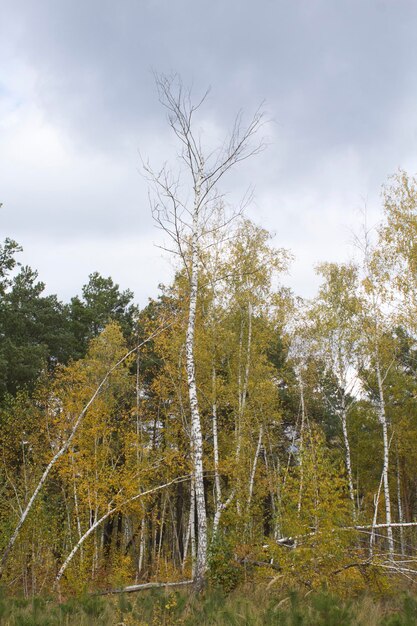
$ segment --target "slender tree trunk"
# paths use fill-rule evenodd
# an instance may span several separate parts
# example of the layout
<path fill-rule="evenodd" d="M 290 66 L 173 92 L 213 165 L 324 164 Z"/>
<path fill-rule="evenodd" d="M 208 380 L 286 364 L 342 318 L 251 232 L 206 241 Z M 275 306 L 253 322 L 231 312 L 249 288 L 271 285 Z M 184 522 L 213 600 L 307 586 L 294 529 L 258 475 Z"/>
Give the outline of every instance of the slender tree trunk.
<path fill-rule="evenodd" d="M 355 496 L 353 484 L 353 477 L 352 472 L 351 457 L 350 446 L 347 429 L 347 410 L 345 404 L 345 399 L 343 396 L 342 407 L 342 412 L 341 416 L 343 436 L 344 443 L 345 449 L 345 461 L 346 469 L 348 477 L 349 493 L 352 505 L 352 515 L 353 521 L 356 521 L 357 514 L 356 516 Z"/>
<path fill-rule="evenodd" d="M 191 490 L 190 513 L 190 531 L 191 551 L 192 573 L 192 578 L 195 579 L 196 557 L 196 538 L 195 515 L 195 492 L 194 479 L 191 484 Z"/>
<path fill-rule="evenodd" d="M 182 567 L 181 565 L 182 572 L 184 571 L 188 552 L 188 548 L 190 540 L 191 530 L 191 517 L 190 517 L 185 531 L 184 542 L 184 547 L 182 559 Z"/>
<path fill-rule="evenodd" d="M 242 441 L 242 426 L 244 414 L 246 406 L 246 401 L 248 389 L 250 370 L 250 363 L 252 336 L 252 303 L 248 302 L 248 328 L 245 366 L 243 378 L 241 373 L 242 369 L 243 335 L 243 321 L 242 323 L 239 347 L 239 362 L 238 385 L 238 416 L 236 428 L 236 466 L 238 477 L 236 505 L 238 516 L 241 512 L 240 493 L 242 490 L 239 481 L 240 473 L 240 457 Z"/>
<path fill-rule="evenodd" d="M 143 569 L 144 563 L 145 554 L 146 540 L 145 535 L 146 527 L 146 523 L 145 514 L 141 521 L 140 540 L 139 550 L 138 567 L 138 574 L 140 575 Z"/>
<path fill-rule="evenodd" d="M 211 541 L 214 541 L 216 537 L 222 513 L 228 506 L 234 497 L 234 491 L 231 492 L 227 501 L 223 503 L 219 467 L 219 457 L 218 434 L 217 412 L 216 397 L 216 376 L 215 369 L 213 366 L 212 376 L 213 392 L 212 419 L 213 441 L 214 466 L 215 480 L 215 511 L 213 521 L 212 536 Z"/>
<path fill-rule="evenodd" d="M 165 520 L 167 500 L 167 497 L 165 496 L 162 509 L 161 518 L 159 526 L 158 548 L 157 553 L 157 558 L 156 569 L 159 574 L 160 563 L 164 534 Z"/>
<path fill-rule="evenodd" d="M 248 331 L 246 353 L 246 358 L 244 375 L 242 381 L 241 370 L 242 365 L 241 360 L 243 335 L 243 331 L 241 334 L 239 352 L 239 365 L 238 388 L 239 397 L 238 400 L 238 413 L 237 436 L 236 457 L 238 466 L 240 459 L 242 422 L 246 404 L 246 400 L 249 380 L 250 368 L 250 357 L 252 337 L 252 305 L 249 301 L 248 306 Z"/>
<path fill-rule="evenodd" d="M 304 486 L 304 462 L 303 458 L 304 448 L 304 432 L 306 413 L 305 409 L 304 388 L 303 382 L 300 373 L 299 378 L 300 399 L 301 409 L 301 415 L 300 438 L 299 456 L 300 458 L 300 480 L 298 501 L 297 506 L 297 511 L 299 517 L 301 513 L 302 503 L 302 497 Z"/>
<path fill-rule="evenodd" d="M 177 487 L 177 491 L 175 505 L 175 529 L 178 551 L 178 564 L 181 565 L 183 560 L 184 550 L 184 528 L 183 530 L 184 522 L 184 492 L 183 485 L 181 482 Z"/>
<path fill-rule="evenodd" d="M 375 529 L 377 524 L 378 512 L 379 503 L 380 495 L 383 483 L 383 474 L 382 472 L 377 492 L 374 496 L 374 512 L 372 525 L 370 539 L 370 557 L 374 556 L 373 555 L 373 549 L 375 542 Z"/>
<path fill-rule="evenodd" d="M 382 426 L 383 438 L 383 480 L 385 504 L 386 521 L 387 527 L 388 546 L 390 558 L 393 558 L 394 552 L 394 546 L 392 529 L 390 525 L 392 523 L 391 508 L 391 503 L 389 485 L 389 451 L 388 426 L 386 416 L 383 389 L 383 385 L 380 370 L 379 360 L 377 356 L 376 370 L 379 396 L 379 420 Z"/>
<path fill-rule="evenodd" d="M 73 482 L 73 487 L 74 505 L 76 516 L 76 520 L 78 535 L 80 539 L 82 536 L 81 522 L 79 509 L 78 496 L 76 480 L 74 458 L 72 450 L 71 459 L 72 468 Z M 81 563 L 83 560 L 83 549 L 81 549 L 80 555 L 81 559 Z"/>
<path fill-rule="evenodd" d="M 215 367 L 213 367 L 212 372 L 213 403 L 212 404 L 212 421 L 213 443 L 214 468 L 215 482 L 215 489 L 216 511 L 220 505 L 222 500 L 220 476 L 219 471 L 219 455 L 218 434 L 217 411 L 216 388 L 216 374 Z"/>
<path fill-rule="evenodd" d="M 249 510 L 251 503 L 253 493 L 255 477 L 258 459 L 261 450 L 263 433 L 263 426 L 261 425 L 260 427 L 258 441 L 253 463 L 250 479 L 249 485 L 249 489 L 247 505 L 248 510 Z"/>
<path fill-rule="evenodd" d="M 397 481 L 397 495 L 398 517 L 398 522 L 403 524 L 404 520 L 402 501 L 401 490 L 401 480 L 400 467 L 398 451 L 397 449 L 396 467 Z M 405 554 L 404 531 L 402 525 L 400 528 L 400 537 L 401 553 L 403 557 Z"/>
<path fill-rule="evenodd" d="M 193 216 L 193 226 L 190 275 L 190 291 L 188 325 L 186 335 L 186 366 L 191 415 L 191 439 L 193 462 L 195 496 L 197 515 L 197 552 L 195 572 L 195 589 L 200 592 L 205 586 L 205 578 L 207 566 L 207 517 L 204 491 L 203 470 L 203 449 L 202 434 L 196 383 L 194 350 L 195 344 L 195 332 L 198 286 L 198 267 L 199 263 L 198 252 L 198 216 L 200 197 L 201 174 L 195 188 L 195 204 Z"/>

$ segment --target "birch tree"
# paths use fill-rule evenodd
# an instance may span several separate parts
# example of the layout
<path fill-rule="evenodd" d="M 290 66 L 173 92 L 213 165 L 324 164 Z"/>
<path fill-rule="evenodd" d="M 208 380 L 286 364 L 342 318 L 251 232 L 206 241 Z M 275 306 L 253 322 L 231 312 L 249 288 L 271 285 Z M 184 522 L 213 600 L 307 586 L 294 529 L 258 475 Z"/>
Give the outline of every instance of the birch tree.
<path fill-rule="evenodd" d="M 416 316 L 417 308 L 417 178 L 410 176 L 404 171 L 400 170 L 397 174 L 391 177 L 389 185 L 385 186 L 383 190 L 384 208 L 384 220 L 379 229 L 379 243 L 377 255 L 384 267 L 385 273 L 384 278 L 387 289 L 394 294 L 397 310 L 397 321 L 415 336 L 417 332 Z"/>
<path fill-rule="evenodd" d="M 364 277 L 362 283 L 362 340 L 363 358 L 373 370 L 376 381 L 376 407 L 378 419 L 382 431 L 383 455 L 382 476 L 385 505 L 385 518 L 387 529 L 388 549 L 391 560 L 394 554 L 394 542 L 392 530 L 392 510 L 389 480 L 390 460 L 390 438 L 389 434 L 390 422 L 386 407 L 385 388 L 386 380 L 395 358 L 391 359 L 386 353 L 386 338 L 389 333 L 390 308 L 389 295 L 383 283 L 384 267 L 379 255 L 375 253 L 370 240 L 370 231 L 365 228 L 362 241 L 357 240 L 363 255 L 363 269 Z"/>
<path fill-rule="evenodd" d="M 207 564 L 207 518 L 203 474 L 203 439 L 196 380 L 195 345 L 196 314 L 202 253 L 205 249 L 207 236 L 216 231 L 225 233 L 240 211 L 228 210 L 218 185 L 227 172 L 240 162 L 262 150 L 262 141 L 255 144 L 251 141 L 263 122 L 262 113 L 258 110 L 247 125 L 243 125 L 241 113 L 237 116 L 229 136 L 217 149 L 212 150 L 203 148 L 200 131 L 195 127 L 195 118 L 207 94 L 198 102 L 193 102 L 190 91 L 184 88 L 179 77 L 155 76 L 161 104 L 166 108 L 170 127 L 179 141 L 180 149 L 178 156 L 179 171 L 175 173 L 165 165 L 157 172 L 145 163 L 145 170 L 153 187 L 152 213 L 156 222 L 169 237 L 173 245 L 167 249 L 179 256 L 186 270 L 189 286 L 187 327 L 185 345 L 188 392 L 191 417 L 191 445 L 197 518 L 197 550 L 195 569 L 195 588 L 199 591 L 204 587 Z"/>
<path fill-rule="evenodd" d="M 349 487 L 349 495 L 351 500 L 353 520 L 356 520 L 356 512 L 351 455 L 347 423 L 348 415 L 354 401 L 354 395 L 358 387 L 356 361 L 356 353 L 358 341 L 358 322 L 360 306 L 358 298 L 358 269 L 353 265 L 338 265 L 331 263 L 327 263 L 318 266 L 318 273 L 322 275 L 324 281 L 310 311 L 313 322 L 316 343 L 318 354 L 322 355 L 329 372 L 336 375 L 338 382 L 337 397 L 335 398 L 337 405 L 333 407 L 333 398 L 327 398 L 332 410 L 340 416 L 345 454 L 345 464 Z"/>

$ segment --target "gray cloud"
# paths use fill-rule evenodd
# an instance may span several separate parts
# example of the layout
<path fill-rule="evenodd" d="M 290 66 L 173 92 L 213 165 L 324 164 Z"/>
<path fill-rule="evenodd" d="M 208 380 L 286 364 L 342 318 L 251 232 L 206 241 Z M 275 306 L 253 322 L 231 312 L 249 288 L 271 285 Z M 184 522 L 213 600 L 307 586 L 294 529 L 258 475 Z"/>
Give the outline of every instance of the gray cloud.
<path fill-rule="evenodd" d="M 256 201 L 250 214 L 277 233 L 277 244 L 291 246 L 306 264 L 340 255 L 350 226 L 357 220 L 357 208 L 366 196 L 377 215 L 379 185 L 399 166 L 417 169 L 417 76 L 415 72 L 417 8 L 415 1 L 352 0 L 341 4 L 331 0 L 263 1 L 257 3 L 239 0 L 203 2 L 155 0 L 113 2 L 109 0 L 20 2 L 4 1 L 0 26 L 0 137 L 0 186 L 5 206 L 0 222 L 7 233 L 28 242 L 27 248 L 36 251 L 36 237 L 68 251 L 89 242 L 94 249 L 111 241 L 122 248 L 135 231 L 149 242 L 157 237 L 150 220 L 145 183 L 138 174 L 138 149 L 157 164 L 173 155 L 175 147 L 156 97 L 152 69 L 163 72 L 178 71 L 186 84 L 193 84 L 196 94 L 212 85 L 205 109 L 207 117 L 223 134 L 240 107 L 250 114 L 263 99 L 272 122 L 268 129 L 272 145 L 261 157 L 247 163 L 228 180 L 233 201 L 251 180 L 256 185 Z M 309 293 L 313 271 L 296 266 L 294 285 Z M 57 283 L 54 272 L 38 257 L 50 286 Z M 86 273 L 95 269 L 94 259 L 87 262 Z M 62 261 L 70 268 L 73 260 L 69 257 Z"/>

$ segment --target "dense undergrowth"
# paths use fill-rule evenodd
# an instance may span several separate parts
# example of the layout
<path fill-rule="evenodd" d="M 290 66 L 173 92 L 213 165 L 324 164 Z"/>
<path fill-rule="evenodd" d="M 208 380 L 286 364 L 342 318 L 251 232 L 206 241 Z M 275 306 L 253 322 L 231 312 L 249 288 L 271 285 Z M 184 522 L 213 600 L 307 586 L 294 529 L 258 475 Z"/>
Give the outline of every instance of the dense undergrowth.
<path fill-rule="evenodd" d="M 161 626 L 165 625 L 200 626 L 211 625 L 278 626 L 414 626 L 417 622 L 417 597 L 407 593 L 393 595 L 389 597 L 378 597 L 367 594 L 353 599 L 343 599 L 326 592 L 278 594 L 258 589 L 241 588 L 227 595 L 219 591 L 211 591 L 202 596 L 196 596 L 182 591 L 168 592 L 157 590 L 115 597 L 85 596 L 70 599 L 60 605 L 52 599 L 38 597 L 33 599 L 7 598 L 3 595 L 0 600 L 0 625 L 5 626 L 51 626 L 55 625 L 76 626 L 110 625 L 125 626 Z"/>

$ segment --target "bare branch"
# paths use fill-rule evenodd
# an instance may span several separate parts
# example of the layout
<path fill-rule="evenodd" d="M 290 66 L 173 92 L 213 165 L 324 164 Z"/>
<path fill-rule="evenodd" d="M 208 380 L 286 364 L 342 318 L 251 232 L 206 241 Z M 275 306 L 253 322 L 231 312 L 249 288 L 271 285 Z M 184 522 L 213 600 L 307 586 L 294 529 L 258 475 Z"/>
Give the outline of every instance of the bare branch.
<path fill-rule="evenodd" d="M 193 584 L 194 580 L 185 580 L 187 581 L 167 582 L 153 582 L 133 585 L 118 589 L 114 589 L 106 591 L 102 591 L 94 595 L 103 595 L 118 594 L 135 592 L 150 589 L 157 588 L 161 588 L 183 586 L 189 585 Z"/>

